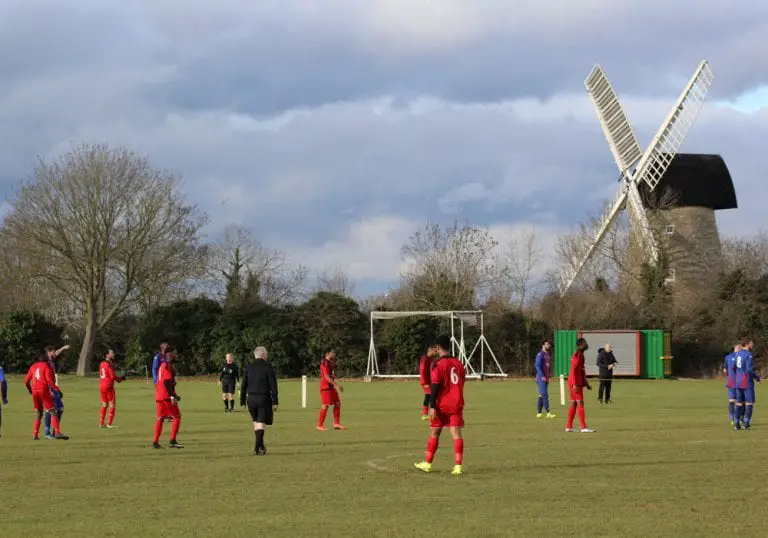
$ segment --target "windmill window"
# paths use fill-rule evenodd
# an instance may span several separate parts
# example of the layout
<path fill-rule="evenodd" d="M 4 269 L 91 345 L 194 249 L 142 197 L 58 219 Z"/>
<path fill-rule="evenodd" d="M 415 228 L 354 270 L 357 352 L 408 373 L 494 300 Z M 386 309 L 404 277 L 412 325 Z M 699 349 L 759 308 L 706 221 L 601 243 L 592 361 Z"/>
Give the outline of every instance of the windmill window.
<path fill-rule="evenodd" d="M 673 235 L 675 231 L 675 226 L 673 225 L 666 225 L 665 230 L 665 234 L 668 235 Z"/>

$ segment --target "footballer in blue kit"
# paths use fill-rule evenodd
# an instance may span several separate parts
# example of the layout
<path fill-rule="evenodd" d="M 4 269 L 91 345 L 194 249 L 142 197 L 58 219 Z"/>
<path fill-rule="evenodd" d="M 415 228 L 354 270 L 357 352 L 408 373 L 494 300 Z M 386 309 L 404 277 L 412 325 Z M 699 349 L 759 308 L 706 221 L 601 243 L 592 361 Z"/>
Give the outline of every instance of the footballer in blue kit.
<path fill-rule="evenodd" d="M 742 350 L 741 344 L 737 343 L 734 347 L 734 351 L 726 356 L 723 365 L 723 370 L 726 377 L 726 387 L 728 392 L 729 412 L 729 418 L 731 425 L 734 425 L 735 410 L 737 399 L 737 393 L 735 381 L 736 354 Z"/>
<path fill-rule="evenodd" d="M 555 415 L 550 412 L 549 397 L 548 392 L 549 380 L 551 376 L 551 357 L 550 353 L 552 345 L 550 341 L 545 341 L 535 359 L 536 381 L 538 389 L 537 412 L 537 419 L 543 416 L 542 410 L 546 412 L 546 418 L 555 418 Z"/>
<path fill-rule="evenodd" d="M 750 429 L 755 399 L 755 381 L 760 382 L 760 376 L 754 371 L 754 360 L 752 352 L 755 343 L 750 339 L 744 339 L 741 343 L 742 350 L 735 354 L 735 383 L 737 394 L 737 400 L 735 410 L 734 427 L 741 430 L 742 426 L 746 429 Z"/>
<path fill-rule="evenodd" d="M 0 393 L 2 402 L 0 404 L 0 436 L 2 432 L 2 405 L 8 405 L 7 396 L 7 382 L 5 377 L 3 368 L 0 365 Z"/>

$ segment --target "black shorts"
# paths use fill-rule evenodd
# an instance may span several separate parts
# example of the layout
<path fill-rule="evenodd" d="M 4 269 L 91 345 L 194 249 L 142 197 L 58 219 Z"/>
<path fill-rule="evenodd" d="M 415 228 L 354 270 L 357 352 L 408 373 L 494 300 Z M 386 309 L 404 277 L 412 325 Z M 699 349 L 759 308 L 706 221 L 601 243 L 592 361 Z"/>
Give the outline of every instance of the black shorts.
<path fill-rule="evenodd" d="M 236 382 L 232 381 L 223 380 L 221 386 L 223 395 L 224 394 L 234 394 L 235 392 L 235 388 Z"/>
<path fill-rule="evenodd" d="M 249 395 L 247 399 L 247 405 L 253 422 L 262 423 L 266 425 L 273 425 L 273 404 L 271 398 L 260 396 Z"/>

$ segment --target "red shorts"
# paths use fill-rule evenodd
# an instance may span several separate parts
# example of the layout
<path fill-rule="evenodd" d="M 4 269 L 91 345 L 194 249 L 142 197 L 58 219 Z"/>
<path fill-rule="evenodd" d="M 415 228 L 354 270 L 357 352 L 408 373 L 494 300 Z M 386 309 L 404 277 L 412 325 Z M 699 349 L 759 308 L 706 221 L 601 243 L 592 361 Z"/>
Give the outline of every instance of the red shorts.
<path fill-rule="evenodd" d="M 108 389 L 100 388 L 100 397 L 102 403 L 115 403 L 115 391 L 114 387 Z"/>
<path fill-rule="evenodd" d="M 55 406 L 52 394 L 48 391 L 42 392 L 32 392 L 33 408 L 39 411 L 50 410 L 55 408 Z"/>
<path fill-rule="evenodd" d="M 336 389 L 332 389 L 328 390 L 321 390 L 321 399 L 322 405 L 327 406 L 335 405 L 340 404 L 340 400 L 339 395 Z"/>
<path fill-rule="evenodd" d="M 583 401 L 583 387 L 581 387 L 569 386 L 570 398 L 573 401 Z"/>
<path fill-rule="evenodd" d="M 181 417 L 181 413 L 177 403 L 172 404 L 169 399 L 164 401 L 156 401 L 157 418 L 174 417 Z"/>
<path fill-rule="evenodd" d="M 446 413 L 438 410 L 435 415 L 434 419 L 430 420 L 430 427 L 434 428 L 457 427 L 464 427 L 463 411 L 456 413 Z"/>

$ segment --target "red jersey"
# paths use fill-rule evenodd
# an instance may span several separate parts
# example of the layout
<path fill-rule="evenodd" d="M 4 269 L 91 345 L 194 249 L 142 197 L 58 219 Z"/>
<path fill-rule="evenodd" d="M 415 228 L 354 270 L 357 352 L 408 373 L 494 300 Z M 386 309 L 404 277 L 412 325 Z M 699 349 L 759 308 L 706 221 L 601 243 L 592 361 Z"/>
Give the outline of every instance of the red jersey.
<path fill-rule="evenodd" d="M 168 400 L 173 396 L 175 396 L 175 377 L 171 363 L 166 362 L 162 363 L 158 371 L 158 380 L 156 386 L 156 401 L 161 401 Z M 170 389 L 166 386 L 166 382 L 170 382 Z"/>
<path fill-rule="evenodd" d="M 582 350 L 578 350 L 572 355 L 570 371 L 568 379 L 568 385 L 576 387 L 582 387 L 586 386 L 585 358 Z"/>
<path fill-rule="evenodd" d="M 431 372 L 431 384 L 436 384 L 440 386 L 437 398 L 436 407 L 440 412 L 450 414 L 460 414 L 463 410 L 464 404 L 463 391 L 465 380 L 465 368 L 459 359 L 451 357 L 441 357 L 434 362 Z"/>
<path fill-rule="evenodd" d="M 114 387 L 115 382 L 123 381 L 115 375 L 114 365 L 109 361 L 105 360 L 101 362 L 99 369 L 100 387 L 101 390 L 108 390 Z"/>
<path fill-rule="evenodd" d="M 27 374 L 24 382 L 27 387 L 33 393 L 41 394 L 51 389 L 59 391 L 58 387 L 56 386 L 54 373 L 50 365 L 47 361 L 38 361 L 31 366 Z"/>
<path fill-rule="evenodd" d="M 329 390 L 334 388 L 333 384 L 329 383 L 326 378 L 330 379 L 331 381 L 335 380 L 334 363 L 331 361 L 326 359 L 322 359 L 320 365 L 320 390 Z"/>
<path fill-rule="evenodd" d="M 420 385 L 430 385 L 431 381 L 431 359 L 428 355 L 421 356 L 419 369 L 420 375 Z"/>

